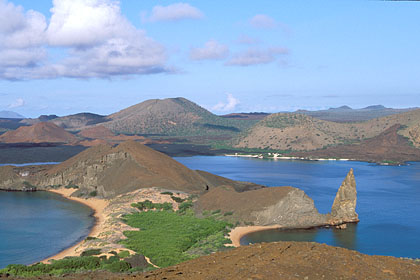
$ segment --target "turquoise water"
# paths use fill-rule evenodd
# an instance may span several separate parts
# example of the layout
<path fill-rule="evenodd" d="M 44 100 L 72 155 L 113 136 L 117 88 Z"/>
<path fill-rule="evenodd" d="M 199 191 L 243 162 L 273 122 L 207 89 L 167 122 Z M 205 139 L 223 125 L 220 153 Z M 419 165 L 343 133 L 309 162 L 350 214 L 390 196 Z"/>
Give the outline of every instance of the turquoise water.
<path fill-rule="evenodd" d="M 58 195 L 46 192 L 34 192 L 30 193 L 16 192 L 0 192 L 0 269 L 12 263 L 29 264 L 36 262 L 56 254 L 62 250 L 71 246 L 87 236 L 95 219 L 91 216 L 92 210 L 88 207 L 78 203 L 65 199 Z"/>
<path fill-rule="evenodd" d="M 360 220 L 359 224 L 350 226 L 346 230 L 318 229 L 294 231 L 285 231 L 273 230 L 250 234 L 241 240 L 242 244 L 256 243 L 266 241 L 294 240 L 299 241 L 314 241 L 356 250 L 366 254 L 389 255 L 393 256 L 419 258 L 420 254 L 420 163 L 411 163 L 406 166 L 380 166 L 363 162 L 329 161 L 308 161 L 270 160 L 215 156 L 217 157 L 196 156 L 198 157 L 179 157 L 175 159 L 191 168 L 203 170 L 236 180 L 249 181 L 270 186 L 282 186 L 289 185 L 303 189 L 314 201 L 316 206 L 321 213 L 329 213 L 335 194 L 350 168 L 354 168 L 358 193 L 357 210 Z"/>

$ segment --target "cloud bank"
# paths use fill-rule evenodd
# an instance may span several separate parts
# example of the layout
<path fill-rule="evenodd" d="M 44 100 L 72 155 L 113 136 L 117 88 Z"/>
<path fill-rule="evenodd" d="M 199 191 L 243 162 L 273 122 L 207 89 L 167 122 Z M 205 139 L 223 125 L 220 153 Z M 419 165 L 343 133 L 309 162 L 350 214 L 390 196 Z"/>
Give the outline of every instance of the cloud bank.
<path fill-rule="evenodd" d="M 289 53 L 288 49 L 280 47 L 276 47 L 272 48 L 264 49 L 250 48 L 245 51 L 239 53 L 235 55 L 229 60 L 224 64 L 232 66 L 248 66 L 262 64 L 267 64 L 275 61 L 279 56 L 288 54 Z"/>
<path fill-rule="evenodd" d="M 195 60 L 218 60 L 226 58 L 229 53 L 229 48 L 225 45 L 221 44 L 218 42 L 214 40 L 209 40 L 211 41 L 206 42 L 203 48 L 192 48 L 190 51 L 190 59 Z"/>
<path fill-rule="evenodd" d="M 111 0 L 54 0 L 48 25 L 45 16 L 35 11 L 30 10 L 26 12 L 22 8 L 4 0 L 0 0 L 0 78 L 7 79 L 27 79 L 67 77 L 82 78 L 88 78 L 92 77 L 107 78 L 117 76 L 159 73 L 169 71 L 165 64 L 166 56 L 164 47 L 146 35 L 145 31 L 135 28 L 121 13 L 119 3 Z M 50 54 L 50 49 L 57 49 L 66 55 L 57 58 Z"/>
<path fill-rule="evenodd" d="M 185 19 L 200 19 L 204 17 L 204 15 L 198 8 L 194 7 L 187 3 L 176 3 L 166 6 L 160 6 L 160 5 L 153 7 L 150 17 L 145 20 L 153 22 L 162 21 L 177 21 Z"/>
<path fill-rule="evenodd" d="M 249 20 L 250 25 L 256 28 L 267 29 L 272 29 L 276 27 L 277 27 L 277 22 L 271 17 L 267 15 L 262 14 L 258 14 L 253 17 Z"/>

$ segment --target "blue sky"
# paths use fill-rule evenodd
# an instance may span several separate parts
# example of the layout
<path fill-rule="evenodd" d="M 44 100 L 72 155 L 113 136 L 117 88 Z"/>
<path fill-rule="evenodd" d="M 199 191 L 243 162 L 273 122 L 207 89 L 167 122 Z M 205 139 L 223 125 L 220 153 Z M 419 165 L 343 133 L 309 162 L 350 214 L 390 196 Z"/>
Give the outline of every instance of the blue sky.
<path fill-rule="evenodd" d="M 181 2 L 169 1 L 54 0 L 0 0 L 0 110 L 12 110 L 30 117 L 46 114 L 63 115 L 85 111 L 103 114 L 109 114 L 147 99 L 183 96 L 218 114 L 242 111 L 293 111 L 297 109 L 321 109 L 346 105 L 356 108 L 377 104 L 393 107 L 407 107 L 420 106 L 420 2 L 362 1 L 198 1 Z"/>

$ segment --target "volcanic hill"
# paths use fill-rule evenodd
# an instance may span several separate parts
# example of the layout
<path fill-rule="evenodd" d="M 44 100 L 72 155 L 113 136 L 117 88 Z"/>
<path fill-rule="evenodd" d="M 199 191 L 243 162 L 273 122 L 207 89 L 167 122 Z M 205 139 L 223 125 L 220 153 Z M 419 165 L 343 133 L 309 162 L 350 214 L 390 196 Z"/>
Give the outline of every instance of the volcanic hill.
<path fill-rule="evenodd" d="M 201 135 L 235 134 L 255 123 L 255 121 L 223 118 L 215 115 L 194 103 L 184 98 L 170 98 L 162 100 L 156 99 L 148 100 L 120 111 L 108 116 L 109 121 L 103 124 L 114 132 L 128 134 L 147 134 L 170 135 L 186 136 Z"/>
<path fill-rule="evenodd" d="M 42 122 L 29 126 L 21 126 L 15 130 L 6 132 L 0 136 L 0 142 L 7 143 L 70 143 L 74 143 L 78 141 L 77 137 L 58 126 L 53 123 L 47 122 Z"/>
<path fill-rule="evenodd" d="M 262 187 L 254 184 L 237 182 L 210 174 L 191 170 L 170 157 L 145 146 L 137 142 L 127 141 L 115 147 L 108 145 L 101 145 L 90 148 L 62 163 L 51 168 L 33 183 L 38 186 L 58 186 L 78 185 L 79 189 L 75 195 L 86 196 L 93 193 L 98 196 L 108 198 L 120 194 L 136 190 L 140 188 L 158 187 L 159 188 L 183 191 L 193 193 L 200 193 L 227 182 L 239 189 L 257 188 Z"/>

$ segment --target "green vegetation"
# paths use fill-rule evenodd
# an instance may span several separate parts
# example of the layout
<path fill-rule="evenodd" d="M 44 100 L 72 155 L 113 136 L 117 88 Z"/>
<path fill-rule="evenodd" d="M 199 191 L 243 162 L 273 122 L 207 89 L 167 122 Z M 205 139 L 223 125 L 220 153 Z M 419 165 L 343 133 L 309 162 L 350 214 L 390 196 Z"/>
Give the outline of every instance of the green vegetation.
<path fill-rule="evenodd" d="M 162 267 L 173 265 L 193 258 L 197 256 L 217 251 L 225 248 L 224 244 L 231 242 L 225 236 L 232 225 L 224 221 L 219 221 L 211 217 L 202 219 L 195 217 L 191 209 L 192 203 L 190 200 L 180 204 L 180 210 L 176 212 L 172 211 L 150 211 L 132 214 L 125 216 L 124 219 L 127 224 L 133 227 L 140 228 L 140 231 L 128 231 L 124 232 L 127 239 L 121 241 L 128 248 L 145 255 L 148 256 L 155 265 Z"/>
<path fill-rule="evenodd" d="M 67 189 L 79 189 L 79 186 L 78 186 L 74 184 L 69 184 L 64 187 Z"/>
<path fill-rule="evenodd" d="M 99 255 L 101 254 L 101 250 L 99 249 L 88 249 L 90 250 L 83 251 L 80 255 L 81 257 L 88 256 L 92 256 Z"/>
<path fill-rule="evenodd" d="M 104 257 L 84 256 L 79 257 L 70 257 L 60 260 L 55 260 L 50 264 L 39 263 L 29 266 L 14 264 L 8 265 L 5 269 L 0 269 L 0 274 L 10 274 L 11 276 L 30 277 L 35 277 L 48 274 L 49 275 L 61 275 L 69 273 L 79 272 L 89 270 L 108 270 L 112 272 L 122 272 L 144 270 L 137 268 L 132 268 L 130 264 L 119 257 L 113 256 L 109 258 Z M 145 269 L 146 270 L 150 270 L 150 267 Z"/>
<path fill-rule="evenodd" d="M 225 216 L 229 216 L 233 215 L 233 212 L 231 211 L 227 212 L 226 212 L 222 215 Z"/>
<path fill-rule="evenodd" d="M 161 192 L 162 195 L 168 195 L 172 196 L 174 194 L 172 192 L 166 191 L 165 192 Z"/>
<path fill-rule="evenodd" d="M 93 197 L 97 196 L 97 191 L 96 190 L 91 192 L 90 191 L 89 196 Z"/>
<path fill-rule="evenodd" d="M 171 197 L 175 202 L 180 203 L 184 202 L 186 199 L 181 199 L 183 198 L 177 197 L 172 195 Z"/>
<path fill-rule="evenodd" d="M 153 202 L 149 200 L 144 200 L 146 201 L 136 203 L 132 203 L 131 206 L 138 209 L 142 211 L 145 210 L 172 210 L 173 208 L 172 204 L 167 202 L 163 203 L 153 203 Z"/>
<path fill-rule="evenodd" d="M 301 114 L 275 114 L 267 117 L 260 122 L 263 126 L 274 128 L 285 128 L 303 124 L 304 123 L 309 121 L 310 119 L 311 118 Z"/>

